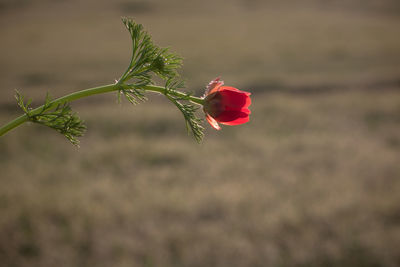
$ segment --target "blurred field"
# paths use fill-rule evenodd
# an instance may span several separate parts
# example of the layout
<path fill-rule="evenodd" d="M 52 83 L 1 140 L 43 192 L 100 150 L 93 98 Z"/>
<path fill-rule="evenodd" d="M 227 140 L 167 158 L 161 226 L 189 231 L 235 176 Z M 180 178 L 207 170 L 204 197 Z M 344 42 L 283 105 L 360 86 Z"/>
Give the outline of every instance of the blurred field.
<path fill-rule="evenodd" d="M 400 265 L 400 6 L 397 0 L 305 1 L 209 1 L 127 1 L 54 1 L 0 0 L 0 125 L 20 114 L 13 98 L 15 88 L 40 103 L 48 90 L 55 97 L 77 90 L 113 82 L 124 71 L 130 56 L 130 40 L 119 19 L 126 14 L 144 25 L 160 45 L 169 46 L 185 58 L 183 73 L 189 89 L 200 95 L 206 83 L 220 74 L 227 84 L 253 92 L 252 117 L 248 124 L 238 127 L 225 127 L 219 133 L 208 127 L 205 141 L 199 146 L 186 134 L 181 114 L 160 96 L 151 96 L 148 102 L 134 107 L 125 102 L 117 106 L 115 94 L 102 95 L 73 103 L 74 108 L 87 123 L 88 131 L 78 150 L 56 133 L 37 125 L 24 125 L 0 139 L 0 266 L 223 266 L 343 266 L 394 267 Z"/>

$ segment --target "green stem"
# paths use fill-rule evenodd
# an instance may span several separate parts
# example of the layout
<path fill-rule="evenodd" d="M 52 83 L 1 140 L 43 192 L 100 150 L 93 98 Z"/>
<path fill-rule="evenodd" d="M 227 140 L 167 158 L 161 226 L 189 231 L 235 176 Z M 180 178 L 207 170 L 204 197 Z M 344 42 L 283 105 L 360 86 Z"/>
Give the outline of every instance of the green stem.
<path fill-rule="evenodd" d="M 125 89 L 131 89 L 130 85 L 124 85 L 116 83 L 116 84 L 105 85 L 103 86 L 91 88 L 72 93 L 62 97 L 56 99 L 50 102 L 50 106 L 47 108 L 49 109 L 53 108 L 60 104 L 67 102 L 71 102 L 75 100 L 79 99 L 93 95 L 105 93 L 119 90 L 121 87 Z M 4 135 L 11 130 L 17 127 L 25 122 L 29 119 L 26 113 L 20 116 L 6 124 L 0 127 L 0 136 Z M 184 93 L 176 91 L 169 92 L 175 96 L 189 99 L 192 102 L 200 105 L 204 105 L 204 99 L 192 96 L 188 96 Z M 163 94 L 167 92 L 165 87 L 150 85 L 141 88 L 147 91 L 151 91 L 156 92 Z M 30 115 L 35 115 L 40 113 L 43 109 L 43 105 L 30 111 Z"/>
<path fill-rule="evenodd" d="M 204 103 L 204 99 L 202 98 L 191 96 L 181 92 L 177 91 L 172 91 L 169 93 L 175 96 L 180 97 L 184 99 L 188 98 L 191 102 L 201 105 L 205 104 Z M 165 95 L 166 94 L 166 90 L 165 87 L 156 86 L 152 85 L 148 85 L 148 86 L 143 87 L 143 89 L 149 91 L 158 92 Z M 128 86 L 127 88 L 129 88 Z"/>

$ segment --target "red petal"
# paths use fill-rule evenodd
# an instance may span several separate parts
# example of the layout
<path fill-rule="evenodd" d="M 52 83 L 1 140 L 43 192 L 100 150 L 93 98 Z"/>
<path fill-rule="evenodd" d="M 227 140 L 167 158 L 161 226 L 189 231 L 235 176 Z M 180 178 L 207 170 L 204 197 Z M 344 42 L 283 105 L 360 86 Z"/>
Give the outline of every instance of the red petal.
<path fill-rule="evenodd" d="M 243 91 L 233 87 L 227 86 L 221 86 L 220 89 L 220 91 L 226 90 L 240 92 L 245 94 L 249 96 L 252 94 L 249 92 Z"/>
<path fill-rule="evenodd" d="M 251 115 L 251 111 L 247 108 L 242 108 L 240 111 L 244 113 L 249 115 L 250 113 Z"/>
<path fill-rule="evenodd" d="M 241 118 L 239 118 L 233 121 L 227 122 L 222 122 L 220 123 L 226 125 L 231 126 L 238 125 L 246 123 L 249 121 L 249 116 Z"/>
<path fill-rule="evenodd" d="M 249 112 L 251 112 L 247 109 L 242 110 L 238 111 L 239 110 L 226 111 L 222 112 L 218 117 L 214 118 L 219 122 L 226 125 L 236 125 L 245 123 L 249 121 Z"/>
<path fill-rule="evenodd" d="M 216 78 L 210 82 L 207 86 L 206 93 L 208 95 L 218 91 L 219 89 L 224 83 L 223 81 L 220 81 L 220 77 L 218 77 Z"/>
<path fill-rule="evenodd" d="M 222 106 L 231 109 L 239 109 L 246 108 L 251 105 L 251 100 L 249 96 L 249 93 L 240 91 L 236 89 L 236 90 L 225 89 L 227 88 L 225 87 L 218 92 L 222 97 Z M 234 89 L 236 88 L 231 87 Z"/>
<path fill-rule="evenodd" d="M 206 119 L 209 123 L 214 129 L 219 130 L 221 129 L 220 126 L 219 126 L 217 121 L 209 115 L 207 113 L 206 115 Z"/>

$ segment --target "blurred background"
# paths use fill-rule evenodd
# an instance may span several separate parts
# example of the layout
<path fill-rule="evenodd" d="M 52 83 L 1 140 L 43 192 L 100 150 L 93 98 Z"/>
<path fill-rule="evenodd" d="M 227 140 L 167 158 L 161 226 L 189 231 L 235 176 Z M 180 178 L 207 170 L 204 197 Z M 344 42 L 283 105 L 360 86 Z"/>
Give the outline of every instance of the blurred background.
<path fill-rule="evenodd" d="M 182 114 L 161 96 L 151 95 L 147 103 L 133 106 L 125 101 L 118 106 L 115 94 L 96 96 L 73 103 L 73 107 L 87 123 L 88 129 L 79 150 L 57 133 L 40 125 L 25 124 L 0 138 L 0 266 L 193 266 L 280 266 L 400 266 L 400 2 L 396 0 L 306 0 L 302 1 L 222 0 L 185 1 L 137 0 L 68 0 L 0 0 L 0 125 L 21 114 L 14 100 L 14 89 L 35 100 L 34 105 L 41 104 L 48 90 L 54 98 L 78 90 L 110 83 L 119 78 L 130 60 L 130 37 L 120 21 L 120 16 L 130 16 L 146 27 L 157 44 L 170 47 L 184 58 L 183 76 L 187 81 L 187 90 L 202 96 L 205 84 L 220 75 L 226 84 L 252 92 L 251 121 L 243 126 L 225 127 L 219 133 L 206 125 L 206 138 L 200 146 L 186 133 Z"/>

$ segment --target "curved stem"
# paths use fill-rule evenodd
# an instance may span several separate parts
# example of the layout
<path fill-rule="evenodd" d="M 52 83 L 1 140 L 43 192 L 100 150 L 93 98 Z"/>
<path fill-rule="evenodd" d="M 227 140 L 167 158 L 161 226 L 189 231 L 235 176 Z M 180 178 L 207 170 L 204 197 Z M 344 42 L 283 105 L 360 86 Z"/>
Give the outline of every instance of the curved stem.
<path fill-rule="evenodd" d="M 87 89 L 72 93 L 62 97 L 56 99 L 50 102 L 50 105 L 48 109 L 50 109 L 58 105 L 66 102 L 70 102 L 78 99 L 92 95 L 99 94 L 116 90 L 116 84 L 111 84 L 113 85 L 108 85 L 92 88 Z M 24 114 L 1 127 L 0 128 L 0 136 L 17 127 L 28 120 L 28 115 Z M 30 111 L 30 114 L 33 115 L 39 114 L 43 109 L 43 105 Z"/>
<path fill-rule="evenodd" d="M 202 105 L 204 104 L 204 99 L 202 98 L 196 97 L 177 91 L 172 91 L 168 93 L 170 94 L 185 99 L 191 100 L 190 101 L 197 104 Z M 143 89 L 149 91 L 157 92 L 161 93 L 165 95 L 167 92 L 166 88 L 164 87 L 157 86 L 151 85 L 149 85 L 142 88 Z"/>
<path fill-rule="evenodd" d="M 71 102 L 75 100 L 93 95 L 105 93 L 119 90 L 121 87 L 125 89 L 131 89 L 130 85 L 125 85 L 117 83 L 87 89 L 72 93 L 56 99 L 50 102 L 48 109 L 53 108 L 60 104 L 67 102 Z M 25 122 L 29 119 L 27 114 L 25 114 L 20 116 L 6 124 L 0 127 L 0 136 L 4 135 L 11 130 L 17 127 Z M 196 104 L 203 105 L 204 103 L 204 99 L 188 95 L 184 93 L 175 91 L 174 91 L 168 93 L 180 97 L 185 98 Z M 143 90 L 157 92 L 165 95 L 167 93 L 167 89 L 164 87 L 150 85 L 142 87 Z M 38 114 L 43 111 L 43 105 L 30 111 L 30 115 L 34 115 Z"/>

